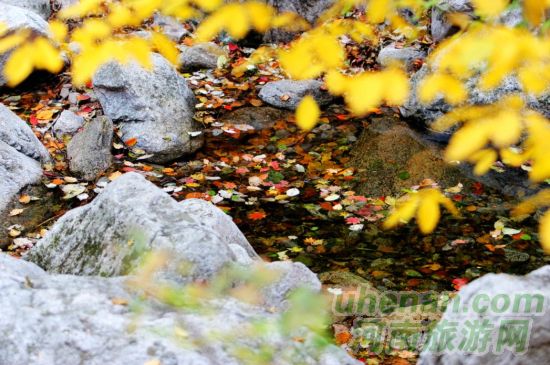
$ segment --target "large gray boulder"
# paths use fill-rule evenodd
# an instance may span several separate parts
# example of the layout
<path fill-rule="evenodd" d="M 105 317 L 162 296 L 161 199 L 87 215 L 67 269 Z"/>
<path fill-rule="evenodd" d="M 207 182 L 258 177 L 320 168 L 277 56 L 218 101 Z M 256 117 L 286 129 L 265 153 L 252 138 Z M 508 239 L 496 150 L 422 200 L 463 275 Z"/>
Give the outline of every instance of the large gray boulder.
<path fill-rule="evenodd" d="M 14 365 L 54 365 L 77 364 L 95 365 L 158 364 L 217 365 L 226 364 L 237 365 L 245 363 L 235 355 L 240 350 L 272 349 L 276 355 L 274 365 L 287 365 L 299 363 L 314 365 L 356 365 L 361 364 L 336 346 L 329 346 L 319 351 L 313 346 L 311 333 L 306 330 L 299 333 L 300 341 L 293 340 L 297 333 L 269 332 L 259 336 L 252 336 L 245 331 L 258 323 L 274 324 L 285 314 L 265 307 L 247 304 L 230 297 L 222 297 L 212 300 L 204 300 L 200 305 L 213 311 L 201 311 L 185 309 L 176 310 L 158 303 L 145 303 L 138 315 L 129 305 L 138 300 L 138 294 L 129 288 L 127 277 L 107 278 L 47 274 L 33 264 L 4 255 L 0 255 L 0 285 L 2 292 L 0 303 L 3 313 L 0 319 L 0 330 L 4 334 L 0 339 L 0 363 Z"/>
<path fill-rule="evenodd" d="M 161 277 L 175 281 L 186 281 L 196 279 L 207 279 L 224 267 L 237 261 L 243 249 L 251 259 L 257 259 L 256 254 L 231 220 L 220 217 L 218 213 L 210 212 L 216 207 L 197 204 L 193 207 L 191 203 L 179 204 L 163 191 L 137 173 L 127 173 L 113 182 L 90 204 L 70 211 L 57 222 L 44 239 L 40 240 L 25 258 L 37 264 L 50 272 L 67 274 L 112 276 L 125 275 L 131 272 L 139 262 L 142 254 L 152 250 L 169 252 L 174 264 L 167 268 Z M 181 265 L 191 266 L 185 277 L 181 270 Z M 239 247 L 238 252 L 234 253 L 234 247 Z"/>
<path fill-rule="evenodd" d="M 14 6 L 4 2 L 0 2 L 0 22 L 7 27 L 6 33 L 15 32 L 21 29 L 27 29 L 36 35 L 47 36 L 49 27 L 47 22 L 39 15 L 32 11 L 18 6 Z M 0 55 L 0 86 L 4 86 L 6 82 L 3 71 L 4 67 L 12 52 L 10 50 Z"/>
<path fill-rule="evenodd" d="M 112 156 L 111 152 L 113 133 L 113 123 L 108 117 L 97 117 L 86 124 L 83 129 L 72 138 L 67 147 L 67 157 L 69 161 L 69 167 L 71 171 L 86 180 L 91 181 L 110 167 L 112 162 Z"/>
<path fill-rule="evenodd" d="M 550 297 L 550 266 L 546 266 L 525 276 L 515 276 L 504 274 L 488 274 L 462 288 L 455 299 L 448 306 L 441 321 L 432 334 L 432 340 L 421 355 L 419 363 L 423 365 L 448 364 L 478 365 L 517 364 L 546 364 L 550 355 L 550 311 L 549 307 Z"/>
<path fill-rule="evenodd" d="M 50 0 L 2 0 L 2 3 L 4 3 L 15 6 L 25 9 L 29 10 L 37 14 L 46 21 L 50 16 L 52 11 L 50 3 Z"/>
<path fill-rule="evenodd" d="M 261 100 L 270 105 L 280 108 L 291 110 L 296 110 L 302 99 L 307 95 L 313 96 L 319 105 L 324 106 L 329 104 L 334 98 L 326 91 L 322 89 L 323 83 L 317 80 L 281 80 L 268 83 L 262 87 L 259 93 L 259 96 Z"/>
<path fill-rule="evenodd" d="M 0 104 L 0 141 L 1 141 L 12 147 L 24 155 L 43 163 L 48 162 L 50 159 L 49 153 L 34 134 L 31 128 L 11 110 L 2 104 Z"/>
<path fill-rule="evenodd" d="M 149 71 L 134 62 L 124 65 L 114 62 L 104 65 L 98 70 L 93 79 L 94 89 L 106 116 L 118 125 L 124 141 L 137 141 L 133 147 L 143 150 L 147 155 L 151 155 L 148 160 L 161 163 L 170 161 L 195 151 L 203 145 L 203 138 L 200 127 L 193 119 L 194 113 L 195 98 L 185 79 L 180 76 L 169 62 L 159 54 L 152 54 L 153 70 Z"/>
<path fill-rule="evenodd" d="M 38 161 L 20 152 L 0 139 L 0 219 L 2 217 L 10 203 L 16 197 L 19 192 L 29 185 L 33 185 L 39 183 L 42 176 L 42 168 Z"/>
<path fill-rule="evenodd" d="M 291 12 L 299 15 L 311 24 L 315 24 L 321 15 L 333 5 L 334 0 L 266 0 L 267 4 L 273 6 L 278 12 Z M 283 29 L 272 29 L 265 34 L 264 38 L 264 42 L 268 43 L 287 42 L 291 41 L 297 34 L 297 33 Z"/>

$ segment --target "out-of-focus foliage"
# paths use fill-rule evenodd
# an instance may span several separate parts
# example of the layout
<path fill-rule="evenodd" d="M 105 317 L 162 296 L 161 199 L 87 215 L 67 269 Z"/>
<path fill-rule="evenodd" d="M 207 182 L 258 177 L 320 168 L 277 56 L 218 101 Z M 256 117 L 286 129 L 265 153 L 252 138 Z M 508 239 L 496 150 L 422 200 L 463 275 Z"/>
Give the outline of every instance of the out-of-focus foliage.
<path fill-rule="evenodd" d="M 188 0 L 85 0 L 64 10 L 49 24 L 54 43 L 28 32 L 2 33 L 0 51 L 13 51 L 5 70 L 9 85 L 20 83 L 35 68 L 57 72 L 63 67 L 62 54 L 71 60 L 72 81 L 77 85 L 87 82 L 101 64 L 111 60 L 122 62 L 135 60 L 147 67 L 151 66 L 149 53 L 156 50 L 175 63 L 177 56 L 175 45 L 162 34 L 156 33 L 146 39 L 130 33 L 157 12 L 182 20 L 199 19 L 200 24 L 195 35 L 197 41 L 209 40 L 224 31 L 234 38 L 243 38 L 251 29 L 262 32 L 275 27 L 309 30 L 287 47 L 277 48 L 263 47 L 253 54 L 248 62 L 234 69 L 234 75 L 244 74 L 248 65 L 273 57 L 278 58 L 281 66 L 291 78 L 302 79 L 324 77 L 329 92 L 343 97 L 350 110 L 357 115 L 365 115 L 382 104 L 399 105 L 406 101 L 410 93 L 407 75 L 399 64 L 379 71 L 356 71 L 347 66 L 343 38 L 376 44 L 376 27 L 385 27 L 410 39 L 420 36 L 421 31 L 401 15 L 400 10 L 407 9 L 418 19 L 432 6 L 438 6 L 438 0 L 336 0 L 313 28 L 297 15 L 286 13 L 281 14 L 261 1 Z M 475 18 L 462 14 L 450 14 L 449 18 L 460 30 L 457 34 L 434 46 L 427 63 L 431 72 L 417 91 L 421 101 L 428 103 L 440 96 L 457 108 L 436 123 L 442 129 L 457 125 L 462 127 L 454 135 L 447 153 L 447 159 L 475 162 L 478 175 L 487 172 L 496 160 L 530 169 L 530 177 L 535 183 L 550 179 L 550 145 L 547 141 L 550 133 L 550 121 L 528 108 L 521 95 L 511 96 L 492 106 L 468 106 L 468 83 L 475 81 L 482 91 L 497 88 L 506 77 L 517 77 L 525 94 L 536 96 L 546 93 L 550 78 L 550 36 L 546 14 L 550 7 L 550 0 L 496 0 L 492 1 L 474 0 Z M 304 130 L 314 128 L 320 109 L 308 98 L 299 107 L 297 121 Z M 522 6 L 525 21 L 516 28 L 501 25 L 500 15 L 509 8 Z M 542 219 L 541 238 L 545 247 L 550 247 L 550 219 Z M 345 16 L 351 9 L 366 8 L 365 18 L 353 19 Z M 428 233 L 434 226 L 432 218 L 421 219 L 424 213 L 420 213 L 421 230 Z M 396 217 L 404 217 L 397 209 Z M 71 30 L 66 24 L 71 20 Z M 389 219 L 395 223 L 395 216 Z"/>
<path fill-rule="evenodd" d="M 331 342 L 328 332 L 329 320 L 329 306 L 324 296 L 307 289 L 299 288 L 289 294 L 287 309 L 272 316 L 259 318 L 255 321 L 229 331 L 219 332 L 213 330 L 203 337 L 197 339 L 187 335 L 184 328 L 177 328 L 167 333 L 175 333 L 184 344 L 192 348 L 195 344 L 214 343 L 222 342 L 225 350 L 244 364 L 257 365 L 270 365 L 277 359 L 299 364 L 301 355 L 296 347 L 282 348 L 269 345 L 274 338 L 293 340 L 298 339 L 315 354 L 320 354 Z M 162 252 L 151 252 L 143 256 L 143 263 L 132 278 L 128 282 L 129 287 L 141 294 L 142 300 L 133 304 L 139 319 L 139 312 L 145 310 L 147 305 L 157 306 L 159 302 L 182 314 L 189 313 L 204 315 L 215 314 L 219 301 L 233 298 L 247 305 L 261 305 L 263 300 L 262 289 L 278 280 L 280 275 L 275 271 L 266 269 L 261 266 L 244 268 L 239 266 L 229 267 L 212 278 L 207 284 L 196 282 L 185 285 L 168 284 L 156 281 L 156 274 L 168 264 L 169 254 Z"/>

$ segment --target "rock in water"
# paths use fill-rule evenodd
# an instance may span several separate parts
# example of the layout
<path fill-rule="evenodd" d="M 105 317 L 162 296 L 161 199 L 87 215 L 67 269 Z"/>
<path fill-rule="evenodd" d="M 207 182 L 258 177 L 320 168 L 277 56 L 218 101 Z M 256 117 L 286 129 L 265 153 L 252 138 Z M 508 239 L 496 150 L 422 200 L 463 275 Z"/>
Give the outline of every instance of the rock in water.
<path fill-rule="evenodd" d="M 180 76 L 168 61 L 158 54 L 152 54 L 152 60 L 154 67 L 151 72 L 135 63 L 131 63 L 124 65 L 114 62 L 109 63 L 101 67 L 93 78 L 94 89 L 105 113 L 113 122 L 118 123 L 124 141 L 132 141 L 132 146 L 151 155 L 150 161 L 161 163 L 171 161 L 184 155 L 192 153 L 202 146 L 203 138 L 200 127 L 193 121 L 195 98 L 185 79 Z"/>
<path fill-rule="evenodd" d="M 4 3 L 15 6 L 25 9 L 29 10 L 37 14 L 46 21 L 50 16 L 52 11 L 51 7 L 50 0 L 2 0 L 2 3 Z"/>
<path fill-rule="evenodd" d="M 432 333 L 432 340 L 421 354 L 419 365 L 429 365 L 463 364 L 468 365 L 533 364 L 547 364 L 550 356 L 550 334 L 548 330 L 550 326 L 550 288 L 548 284 L 550 277 L 550 266 L 545 266 L 525 276 L 515 276 L 504 274 L 488 274 L 462 288 L 447 308 L 441 321 Z M 442 331 L 454 331 L 456 327 L 456 336 L 445 336 Z M 444 351 L 437 351 L 438 346 Z M 443 350 L 451 347 L 451 351 Z M 460 342 L 464 343 L 460 349 Z"/>
<path fill-rule="evenodd" d="M 5 2 L 0 2 L 0 23 L 6 26 L 5 33 L 11 33 L 23 29 L 27 29 L 36 35 L 47 36 L 49 27 L 47 22 L 34 12 L 30 10 L 17 6 L 10 5 Z M 3 70 L 12 52 L 8 51 L 0 55 L 0 81 L 0 86 L 4 86 L 7 81 L 4 76 Z"/>
<path fill-rule="evenodd" d="M 72 136 L 77 133 L 80 128 L 84 125 L 84 118 L 76 114 L 72 111 L 68 110 L 64 110 L 55 122 L 52 129 L 56 137 L 61 139 L 65 136 Z"/>
<path fill-rule="evenodd" d="M 204 300 L 201 304 L 212 308 L 213 312 L 194 311 L 184 308 L 176 311 L 170 307 L 156 304 L 147 306 L 138 315 L 127 306 L 137 299 L 137 293 L 128 289 L 126 277 L 106 278 L 48 274 L 31 263 L 16 259 L 6 255 L 0 255 L 0 285 L 2 292 L 0 299 L 3 315 L 0 319 L 0 330 L 4 335 L 0 337 L 0 363 L 14 365 L 60 365 L 84 363 L 88 365 L 119 365 L 155 363 L 166 365 L 186 364 L 201 365 L 244 364 L 235 353 L 239 350 L 273 349 L 277 355 L 275 365 L 288 365 L 297 363 L 323 365 L 359 365 L 359 361 L 354 360 L 341 349 L 331 345 L 319 351 L 313 344 L 309 330 L 300 331 L 301 341 L 296 341 L 292 334 L 268 333 L 258 336 L 247 335 L 246 330 L 259 322 L 274 323 L 284 314 L 266 307 L 249 305 L 230 297 L 223 297 L 210 301 Z"/>
<path fill-rule="evenodd" d="M 49 161 L 50 157 L 48 152 L 35 135 L 30 127 L 14 113 L 8 108 L 2 104 L 0 104 L 0 141 L 4 142 L 26 156 L 36 160 L 40 162 L 45 163 Z"/>
<path fill-rule="evenodd" d="M 71 171 L 86 180 L 91 181 L 110 167 L 112 162 L 112 158 L 111 149 L 113 133 L 113 123 L 108 117 L 97 117 L 86 124 L 83 129 L 72 138 L 67 147 L 67 155 L 69 162 L 69 167 Z"/>
<path fill-rule="evenodd" d="M 226 61 L 228 58 L 228 54 L 224 49 L 212 42 L 200 43 L 190 47 L 188 46 L 178 46 L 181 52 L 178 63 L 180 71 L 192 71 L 198 69 L 216 69 L 218 66 L 218 61 L 220 57 L 225 57 Z"/>
<path fill-rule="evenodd" d="M 229 263 L 237 261 L 236 255 L 232 250 L 231 244 L 239 246 L 246 251 L 250 258 L 256 259 L 257 255 L 242 235 L 231 221 L 220 219 L 217 213 L 208 212 L 215 206 L 189 207 L 190 203 L 180 204 L 174 200 L 166 193 L 136 173 L 127 173 L 113 182 L 90 204 L 70 211 L 57 222 L 44 239 L 40 240 L 34 248 L 30 250 L 26 258 L 51 272 L 68 274 L 114 276 L 129 274 L 138 262 L 141 254 L 151 250 L 164 250 L 170 252 L 174 265 L 168 268 L 162 277 L 177 281 L 186 281 L 181 272 L 181 264 L 193 264 L 187 279 L 207 279 Z"/>
<path fill-rule="evenodd" d="M 299 81 L 291 80 L 281 80 L 267 83 L 260 91 L 259 95 L 260 99 L 266 103 L 276 107 L 292 110 L 296 110 L 301 100 L 307 95 L 313 96 L 319 105 L 324 106 L 329 104 L 334 98 L 327 92 L 322 90 L 323 84 L 322 82 L 315 80 L 303 80 Z"/>
<path fill-rule="evenodd" d="M 10 203 L 17 195 L 21 190 L 30 185 L 39 183 L 42 176 L 42 169 L 40 163 L 34 159 L 21 153 L 11 146 L 0 140 L 0 219 Z"/>

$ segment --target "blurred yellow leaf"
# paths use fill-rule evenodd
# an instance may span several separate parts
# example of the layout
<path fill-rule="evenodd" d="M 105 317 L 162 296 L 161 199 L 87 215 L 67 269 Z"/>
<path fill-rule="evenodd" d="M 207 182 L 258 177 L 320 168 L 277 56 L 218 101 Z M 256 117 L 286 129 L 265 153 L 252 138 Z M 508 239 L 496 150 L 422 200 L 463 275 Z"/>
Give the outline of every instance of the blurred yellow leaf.
<path fill-rule="evenodd" d="M 303 130 L 308 131 L 314 128 L 318 121 L 320 116 L 320 109 L 317 103 L 313 97 L 308 95 L 303 98 L 298 107 L 296 111 L 296 122 L 299 127 Z"/>

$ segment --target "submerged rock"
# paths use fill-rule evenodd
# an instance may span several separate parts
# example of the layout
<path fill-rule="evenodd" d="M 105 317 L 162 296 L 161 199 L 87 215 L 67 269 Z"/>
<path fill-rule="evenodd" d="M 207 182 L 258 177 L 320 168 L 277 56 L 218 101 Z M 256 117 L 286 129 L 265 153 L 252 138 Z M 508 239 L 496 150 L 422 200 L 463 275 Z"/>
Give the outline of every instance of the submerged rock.
<path fill-rule="evenodd" d="M 491 171 L 483 176 L 476 176 L 471 165 L 465 163 L 459 164 L 449 164 L 444 160 L 443 153 L 444 146 L 430 139 L 432 135 L 425 133 L 417 132 L 395 116 L 386 116 L 372 119 L 370 124 L 366 127 L 354 148 L 350 165 L 358 170 L 357 176 L 362 180 L 357 186 L 358 192 L 367 196 L 393 196 L 401 194 L 403 189 L 408 189 L 412 186 L 421 184 L 424 179 L 430 179 L 436 182 L 443 188 L 453 187 L 460 183 L 467 187 L 471 186 L 474 182 L 479 182 L 508 196 L 520 196 L 533 193 L 538 189 L 531 185 L 525 172 L 521 170 L 508 168 L 502 173 Z"/>
<path fill-rule="evenodd" d="M 93 78 L 94 89 L 106 116 L 117 123 L 124 141 L 133 141 L 133 148 L 140 149 L 150 156 L 149 160 L 160 163 L 167 162 L 194 152 L 203 145 L 203 138 L 200 126 L 193 119 L 196 100 L 185 79 L 180 76 L 168 61 L 158 54 L 153 54 L 152 59 L 154 67 L 151 72 L 135 63 L 124 65 L 114 62 L 109 63 L 101 67 Z"/>
<path fill-rule="evenodd" d="M 261 107 L 246 107 L 240 108 L 225 114 L 219 119 L 220 122 L 225 123 L 229 123 L 235 125 L 243 124 L 252 126 L 255 130 L 259 131 L 272 128 L 278 120 L 285 120 L 293 115 L 288 111 L 266 106 Z"/>
<path fill-rule="evenodd" d="M 86 124 L 81 131 L 74 136 L 67 146 L 67 157 L 69 161 L 69 167 L 71 171 L 86 180 L 91 181 L 110 167 L 112 162 L 111 148 L 113 135 L 113 124 L 111 120 L 105 117 L 97 117 Z"/>

